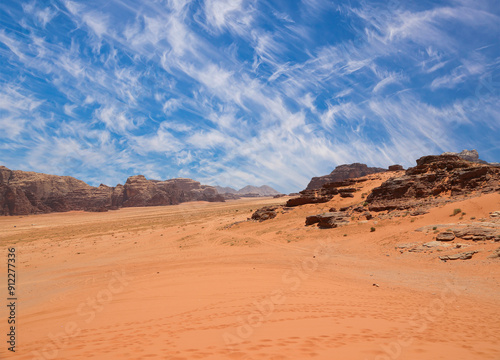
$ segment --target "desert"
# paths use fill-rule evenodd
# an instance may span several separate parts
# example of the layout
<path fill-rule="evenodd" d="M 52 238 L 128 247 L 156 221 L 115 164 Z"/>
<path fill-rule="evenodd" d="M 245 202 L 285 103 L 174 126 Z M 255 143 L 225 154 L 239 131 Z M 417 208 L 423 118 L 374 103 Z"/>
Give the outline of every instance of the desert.
<path fill-rule="evenodd" d="M 500 360 L 500 0 L 5 0 L 0 4 L 0 360 Z"/>
<path fill-rule="evenodd" d="M 372 174 L 346 181 L 356 181 L 353 197 L 334 196 L 326 202 L 287 207 L 292 197 L 245 198 L 223 202 L 194 201 L 170 206 L 132 207 L 106 212 L 76 212 L 0 217 L 2 256 L 6 257 L 7 248 L 14 247 L 17 255 L 18 339 L 16 354 L 2 351 L 2 358 L 33 359 L 324 359 L 499 359 L 500 325 L 498 320 L 500 289 L 499 215 L 500 195 L 497 182 L 485 193 L 442 194 L 441 201 L 418 211 L 396 209 L 374 212 L 368 221 L 365 212 L 353 211 L 346 223 L 322 228 L 315 223 L 306 226 L 305 219 L 318 214 L 330 214 L 330 209 L 356 209 L 376 189 L 417 170 L 409 169 Z M 470 227 L 493 230 L 475 241 L 460 229 Z M 251 218 L 259 208 L 274 209 L 275 217 L 259 221 Z M 454 157 L 455 166 L 489 167 Z M 456 233 L 451 241 L 435 241 L 439 234 L 451 231 Z M 466 260 L 453 256 L 472 252 Z"/>

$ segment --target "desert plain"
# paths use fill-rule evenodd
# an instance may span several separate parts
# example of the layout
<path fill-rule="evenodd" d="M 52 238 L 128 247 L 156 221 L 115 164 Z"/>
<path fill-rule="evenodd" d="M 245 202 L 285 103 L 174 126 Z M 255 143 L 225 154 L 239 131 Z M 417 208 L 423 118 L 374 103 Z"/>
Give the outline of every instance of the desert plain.
<path fill-rule="evenodd" d="M 490 257 L 499 246 L 497 241 L 453 241 L 435 245 L 436 232 L 460 224 L 488 221 L 491 213 L 500 210 L 500 193 L 469 197 L 433 208 L 423 215 L 352 221 L 349 225 L 327 230 L 303 224 L 306 216 L 361 202 L 363 192 L 381 184 L 388 175 L 382 174 L 367 180 L 353 198 L 335 198 L 327 203 L 305 205 L 279 211 L 276 218 L 261 222 L 248 220 L 256 209 L 268 205 L 283 205 L 288 198 L 248 198 L 220 203 L 191 202 L 173 206 L 127 208 L 101 213 L 79 211 L 0 218 L 1 270 L 6 284 L 6 262 L 8 248 L 15 248 L 17 277 L 16 352 L 7 351 L 6 340 L 0 348 L 1 359 L 236 359 L 361 359 L 365 360 L 400 359 L 500 359 L 500 259 Z M 471 250 L 478 251 L 470 260 L 443 261 L 438 257 Z M 8 307 L 2 306 L 2 320 L 8 317 Z M 5 320 L 1 327 L 3 336 L 9 331 Z M 464 215 L 451 216 L 457 207 Z"/>

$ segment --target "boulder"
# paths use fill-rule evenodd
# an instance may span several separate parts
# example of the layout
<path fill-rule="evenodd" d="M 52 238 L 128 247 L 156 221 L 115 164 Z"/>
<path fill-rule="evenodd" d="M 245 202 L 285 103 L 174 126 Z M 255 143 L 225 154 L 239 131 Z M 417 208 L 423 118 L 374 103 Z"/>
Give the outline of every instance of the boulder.
<path fill-rule="evenodd" d="M 495 211 L 493 212 L 492 212 L 488 215 L 492 218 L 500 218 L 500 211 Z"/>
<path fill-rule="evenodd" d="M 306 226 L 318 223 L 320 220 L 319 216 L 317 215 L 307 216 L 306 219 L 305 224 Z"/>
<path fill-rule="evenodd" d="M 437 241 L 451 241 L 455 239 L 455 235 L 453 232 L 449 231 L 444 231 L 446 232 L 442 232 L 437 235 L 436 238 Z"/>
<path fill-rule="evenodd" d="M 445 261 L 450 260 L 467 260 L 472 258 L 474 254 L 478 253 L 478 251 L 467 251 L 469 252 L 465 252 L 453 255 L 446 255 L 438 257 L 440 258 L 440 259 Z"/>
<path fill-rule="evenodd" d="M 335 228 L 339 226 L 348 224 L 349 222 L 348 218 L 348 214 L 341 212 L 328 212 L 322 214 L 306 217 L 306 225 L 310 225 L 316 223 L 318 223 L 319 228 Z"/>
<path fill-rule="evenodd" d="M 275 211 L 278 207 L 264 207 L 257 210 L 253 213 L 251 219 L 259 221 L 263 221 L 275 218 L 277 216 L 277 212 Z"/>

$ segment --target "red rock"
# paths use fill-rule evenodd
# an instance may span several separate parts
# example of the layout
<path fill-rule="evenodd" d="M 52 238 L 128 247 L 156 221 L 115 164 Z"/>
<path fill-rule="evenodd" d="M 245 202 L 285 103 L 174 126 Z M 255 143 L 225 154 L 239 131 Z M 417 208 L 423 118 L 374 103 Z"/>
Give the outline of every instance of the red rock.
<path fill-rule="evenodd" d="M 346 179 L 357 178 L 371 174 L 388 171 L 385 169 L 373 167 L 369 167 L 365 164 L 357 163 L 352 164 L 348 164 L 338 166 L 328 175 L 323 176 L 319 177 L 313 177 L 310 182 L 306 188 L 308 190 L 320 189 L 324 184 L 346 180 Z"/>
<path fill-rule="evenodd" d="M 98 187 L 91 186 L 80 180 L 67 176 L 50 175 L 32 172 L 12 171 L 1 165 L 0 170 L 0 215 L 21 215 L 75 210 L 104 211 L 125 206 L 152 206 L 176 204 L 187 201 L 224 201 L 223 197 L 217 193 L 214 187 L 202 185 L 196 181 L 189 179 L 175 179 L 164 181 L 147 180 L 143 175 L 131 176 L 123 186 L 119 184 L 115 187 L 110 187 L 102 184 Z"/>
<path fill-rule="evenodd" d="M 422 204 L 428 199 L 427 205 L 432 205 L 435 196 L 449 191 L 452 196 L 474 191 L 484 193 L 500 191 L 500 168 L 487 164 L 480 164 L 471 162 L 454 155 L 435 155 L 423 157 L 417 160 L 417 166 L 407 169 L 404 176 L 388 179 L 380 187 L 373 189 L 366 200 L 369 204 L 370 211 L 379 211 L 397 209 L 408 209 Z"/>
<path fill-rule="evenodd" d="M 404 170 L 403 166 L 399 165 L 391 165 L 390 167 L 389 165 L 388 171 L 400 171 Z"/>
<path fill-rule="evenodd" d="M 276 211 L 277 207 L 264 207 L 257 210 L 253 213 L 251 218 L 254 220 L 263 221 L 275 218 L 277 216 L 277 212 Z"/>

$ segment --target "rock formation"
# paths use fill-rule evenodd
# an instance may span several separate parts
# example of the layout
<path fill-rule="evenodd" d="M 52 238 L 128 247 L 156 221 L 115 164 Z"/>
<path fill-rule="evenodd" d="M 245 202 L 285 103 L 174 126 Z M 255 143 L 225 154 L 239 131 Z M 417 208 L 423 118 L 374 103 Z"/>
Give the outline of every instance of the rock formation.
<path fill-rule="evenodd" d="M 188 201 L 225 201 L 212 186 L 202 185 L 198 182 L 190 179 L 175 179 L 163 181 L 147 180 L 144 176 L 140 175 L 129 177 L 124 185 L 119 184 L 115 187 L 110 187 L 102 184 L 98 187 L 91 186 L 80 180 L 67 176 L 60 176 L 6 169 L 8 168 L 0 166 L 0 215 L 22 215 L 76 210 L 97 211 L 104 211 L 121 207 L 170 205 Z"/>
<path fill-rule="evenodd" d="M 323 184 L 320 189 L 307 189 L 300 192 L 300 197 L 289 199 L 286 204 L 287 207 L 292 207 L 306 204 L 319 203 L 324 203 L 330 201 L 334 196 L 339 194 L 342 197 L 353 197 L 353 193 L 357 191 L 357 189 L 351 186 L 357 183 L 367 181 L 365 177 L 360 179 L 351 179 Z"/>
<path fill-rule="evenodd" d="M 392 178 L 386 181 L 379 187 L 372 190 L 366 201 L 370 204 L 369 209 L 373 211 L 378 211 L 398 209 L 400 210 L 407 209 L 426 202 L 430 205 L 442 194 L 448 194 L 452 196 L 465 194 L 474 192 L 487 193 L 500 191 L 500 168 L 491 165 L 472 162 L 455 155 L 443 155 L 435 156 L 431 155 L 423 157 L 417 160 L 417 166 L 407 169 L 404 176 Z"/>
<path fill-rule="evenodd" d="M 310 216 L 307 217 L 305 222 L 306 226 L 318 223 L 318 227 L 323 228 L 336 228 L 336 227 L 349 224 L 349 214 L 345 212 L 328 212 L 322 214 Z"/>
<path fill-rule="evenodd" d="M 310 182 L 306 188 L 306 190 L 311 190 L 320 189 L 324 184 L 333 182 L 337 182 L 353 178 L 358 178 L 366 175 L 388 171 L 385 169 L 374 167 L 369 167 L 365 164 L 357 163 L 347 164 L 338 166 L 328 175 L 317 177 L 313 177 Z"/>
<path fill-rule="evenodd" d="M 397 165 L 393 165 L 389 166 L 388 171 L 402 171 L 404 170 L 403 166 L 396 164 Z"/>
<path fill-rule="evenodd" d="M 252 220 L 264 221 L 267 220 L 275 218 L 277 216 L 277 212 L 275 211 L 279 208 L 276 206 L 272 207 L 264 207 L 257 210 L 252 214 Z"/>
<path fill-rule="evenodd" d="M 438 258 L 444 261 L 453 260 L 468 260 L 472 258 L 474 254 L 478 253 L 478 251 L 466 251 L 468 252 L 458 253 L 460 254 L 448 255 L 441 256 Z"/>
<path fill-rule="evenodd" d="M 479 159 L 479 155 L 477 151 L 478 150 L 472 149 L 474 150 L 464 150 L 459 153 L 451 152 L 446 152 L 441 155 L 455 155 L 465 160 L 472 162 L 487 164 L 487 162 Z"/>

